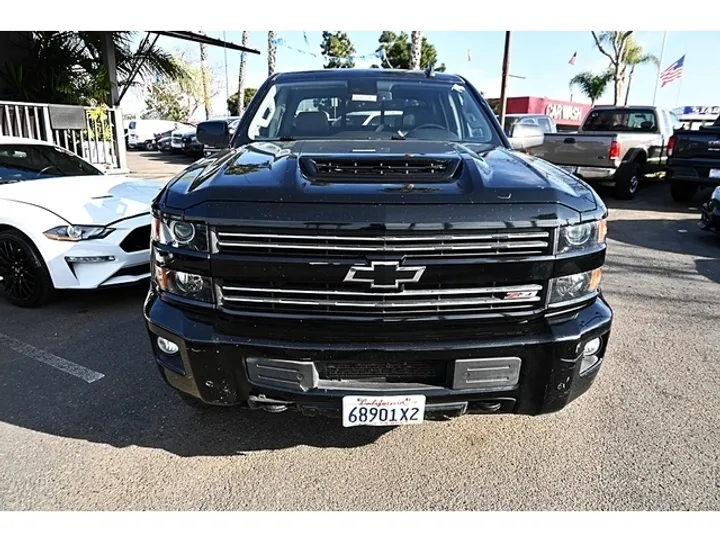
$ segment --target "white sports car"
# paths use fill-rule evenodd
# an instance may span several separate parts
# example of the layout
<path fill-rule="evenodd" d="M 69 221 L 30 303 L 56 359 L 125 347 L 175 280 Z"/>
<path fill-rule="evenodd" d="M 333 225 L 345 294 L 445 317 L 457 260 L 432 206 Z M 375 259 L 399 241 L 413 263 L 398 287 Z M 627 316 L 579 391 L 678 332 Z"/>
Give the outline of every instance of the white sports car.
<path fill-rule="evenodd" d="M 56 289 L 95 289 L 101 287 L 133 283 L 150 278 L 150 204 L 163 185 L 158 182 L 132 179 L 125 176 L 107 175 L 75 154 L 48 142 L 0 136 L 0 289 L 9 303 L 24 307 L 34 307 L 45 303 Z"/>

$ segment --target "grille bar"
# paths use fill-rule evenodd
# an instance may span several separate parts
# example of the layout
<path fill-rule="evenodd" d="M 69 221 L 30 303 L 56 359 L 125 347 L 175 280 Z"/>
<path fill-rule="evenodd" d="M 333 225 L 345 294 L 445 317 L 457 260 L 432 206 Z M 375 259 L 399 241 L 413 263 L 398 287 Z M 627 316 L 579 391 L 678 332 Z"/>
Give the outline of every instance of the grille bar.
<path fill-rule="evenodd" d="M 541 307 L 543 286 L 533 284 L 527 285 L 459 289 L 402 291 L 395 293 L 375 293 L 251 287 L 232 285 L 219 286 L 218 296 L 223 306 L 230 309 L 284 313 L 329 313 L 362 315 L 405 314 L 421 315 L 426 314 L 468 314 L 491 311 L 496 312 L 529 311 Z"/>
<path fill-rule="evenodd" d="M 372 236 L 365 234 L 354 235 L 281 233 L 234 232 L 218 230 L 217 234 L 217 249 L 221 252 L 279 254 L 285 253 L 316 257 L 324 252 L 338 257 L 344 255 L 354 257 L 363 252 L 401 253 L 410 255 L 434 257 L 463 257 L 498 255 L 540 255 L 549 253 L 550 243 L 550 233 L 546 231 L 530 231 L 454 234 L 427 234 Z"/>

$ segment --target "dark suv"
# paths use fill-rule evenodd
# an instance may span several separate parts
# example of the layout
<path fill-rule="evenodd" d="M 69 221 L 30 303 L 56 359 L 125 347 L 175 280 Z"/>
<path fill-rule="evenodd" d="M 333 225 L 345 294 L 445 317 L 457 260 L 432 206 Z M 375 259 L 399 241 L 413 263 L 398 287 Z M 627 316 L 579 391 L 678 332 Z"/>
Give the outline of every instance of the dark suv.
<path fill-rule="evenodd" d="M 154 202 L 152 244 L 153 280 L 144 307 L 154 358 L 162 376 L 190 405 L 224 405 L 340 416 L 344 426 L 405 424 L 469 413 L 543 414 L 559 410 L 589 389 L 603 361 L 611 330 L 612 312 L 599 290 L 606 249 L 606 206 L 587 184 L 553 165 L 519 151 L 542 143 L 544 135 L 537 126 L 518 126 L 509 140 L 482 95 L 462 77 L 432 72 L 342 69 L 272 75 L 260 88 L 230 140 L 226 121 L 202 123 L 197 132 L 202 144 L 225 149 L 190 166 L 167 184 Z M 329 121 L 359 110 L 380 112 L 380 125 L 368 126 Z M 401 110 L 403 119 L 384 123 L 384 112 Z"/>

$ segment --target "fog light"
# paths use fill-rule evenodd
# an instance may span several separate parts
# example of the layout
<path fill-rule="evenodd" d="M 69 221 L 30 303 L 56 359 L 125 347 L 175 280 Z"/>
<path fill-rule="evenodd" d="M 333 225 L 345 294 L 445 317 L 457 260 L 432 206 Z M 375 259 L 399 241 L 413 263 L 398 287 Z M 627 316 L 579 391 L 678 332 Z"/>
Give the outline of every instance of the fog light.
<path fill-rule="evenodd" d="M 158 348 L 164 353 L 168 355 L 172 355 L 177 354 L 179 350 L 179 346 L 175 343 L 162 337 L 158 337 L 157 342 Z"/>
<path fill-rule="evenodd" d="M 601 338 L 594 338 L 586 343 L 583 350 L 583 356 L 593 356 L 599 351 L 601 344 Z"/>

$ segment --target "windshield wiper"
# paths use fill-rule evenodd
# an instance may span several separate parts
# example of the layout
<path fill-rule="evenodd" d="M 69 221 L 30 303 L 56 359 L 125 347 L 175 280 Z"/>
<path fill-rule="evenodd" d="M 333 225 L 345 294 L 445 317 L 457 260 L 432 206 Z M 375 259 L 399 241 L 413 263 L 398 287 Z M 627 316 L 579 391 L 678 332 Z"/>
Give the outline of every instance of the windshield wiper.
<path fill-rule="evenodd" d="M 295 138 L 291 136 L 282 136 L 277 139 L 281 142 L 288 142 L 295 141 Z"/>
<path fill-rule="evenodd" d="M 391 136 L 391 140 L 406 140 L 406 135 L 404 134 L 399 130 L 397 132 Z"/>

